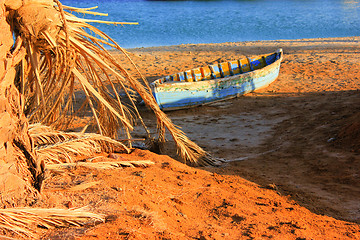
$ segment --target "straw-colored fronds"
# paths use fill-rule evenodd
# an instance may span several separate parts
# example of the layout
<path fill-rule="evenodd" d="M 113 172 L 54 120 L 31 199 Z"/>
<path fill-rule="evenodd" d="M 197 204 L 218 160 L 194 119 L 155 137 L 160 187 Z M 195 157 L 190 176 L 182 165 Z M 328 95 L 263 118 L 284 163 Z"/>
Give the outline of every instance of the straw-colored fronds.
<path fill-rule="evenodd" d="M 139 160 L 137 161 L 126 161 L 106 162 L 98 162 L 94 163 L 90 162 L 65 163 L 57 164 L 48 164 L 46 165 L 46 169 L 50 170 L 54 170 L 67 169 L 77 167 L 84 167 L 98 169 L 117 169 L 125 167 L 133 168 L 140 167 L 148 167 L 154 164 L 154 162 L 147 160 Z"/>
<path fill-rule="evenodd" d="M 129 153 L 130 149 L 120 142 L 99 134 L 89 133 L 70 132 L 70 133 L 54 130 L 52 128 L 44 126 L 40 124 L 34 124 L 29 126 L 29 133 L 33 140 L 34 144 L 34 149 L 39 159 L 45 163 L 57 163 L 72 162 L 76 161 L 77 157 L 90 157 L 97 153 L 106 152 L 114 152 Z"/>
<path fill-rule="evenodd" d="M 157 118 L 158 124 L 158 140 L 165 141 L 165 128 L 171 133 L 181 157 L 185 162 L 196 163 L 213 163 L 205 151 L 188 139 L 182 131 L 172 123 L 169 119 L 160 109 L 151 93 L 149 85 L 125 51 L 104 33 L 87 23 L 97 21 L 79 18 L 65 10 L 97 15 L 103 15 L 89 10 L 93 9 L 82 9 L 64 6 L 57 0 L 49 0 L 33 1 L 29 0 L 19 7 L 12 5 L 13 11 L 12 20 L 16 38 L 15 51 L 26 50 L 26 54 L 18 68 L 18 78 L 17 85 L 20 91 L 25 97 L 24 111 L 31 122 L 40 122 L 60 128 L 66 128 L 76 115 L 91 114 L 92 118 L 88 125 L 96 125 L 99 134 L 114 137 L 119 137 L 123 136 L 127 139 L 131 139 L 131 132 L 135 123 L 134 119 L 140 119 L 146 131 L 149 138 L 151 138 L 150 134 L 143 122 L 135 104 L 135 93 L 141 96 L 147 106 L 153 110 Z M 142 83 L 129 74 L 110 53 L 103 45 L 111 46 L 120 51 L 129 61 L 142 79 Z M 113 24 L 126 24 L 122 22 L 107 22 Z M 78 89 L 82 89 L 82 95 L 78 93 Z M 131 147 L 131 141 L 127 142 Z"/>
<path fill-rule="evenodd" d="M 0 229 L 15 234 L 15 236 L 20 236 L 30 238 L 35 238 L 36 236 L 34 229 L 35 227 L 40 226 L 46 228 L 62 227 L 75 226 L 81 226 L 85 224 L 97 222 L 104 222 L 105 220 L 104 216 L 86 211 L 84 208 L 72 209 L 49 209 L 27 208 L 13 208 L 9 209 L 0 209 Z M 0 236 L 0 240 L 1 238 L 4 236 Z"/>
<path fill-rule="evenodd" d="M 34 144 L 35 147 L 40 148 L 41 146 L 48 145 L 65 142 L 82 137 L 83 137 L 83 134 L 79 133 L 71 132 L 64 132 L 55 130 L 50 127 L 40 124 L 31 124 L 29 127 L 29 133 L 33 140 Z"/>

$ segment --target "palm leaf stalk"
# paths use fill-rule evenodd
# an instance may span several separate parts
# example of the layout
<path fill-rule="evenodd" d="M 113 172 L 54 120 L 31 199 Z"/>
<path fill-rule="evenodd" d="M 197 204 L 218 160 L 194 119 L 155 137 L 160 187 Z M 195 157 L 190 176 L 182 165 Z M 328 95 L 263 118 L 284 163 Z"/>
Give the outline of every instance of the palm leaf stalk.
<path fill-rule="evenodd" d="M 91 121 L 96 125 L 99 133 L 114 138 L 119 138 L 123 133 L 128 140 L 136 119 L 140 119 L 150 139 L 150 133 L 144 123 L 134 102 L 136 97 L 135 93 L 139 94 L 146 104 L 156 114 L 158 129 L 158 141 L 165 142 L 165 128 L 169 131 L 177 147 L 178 153 L 183 160 L 188 163 L 209 164 L 215 163 L 207 153 L 185 135 L 160 109 L 151 93 L 149 85 L 127 53 L 117 43 L 104 33 L 87 23 L 92 22 L 116 24 L 129 24 L 122 22 L 109 22 L 79 18 L 65 10 L 98 15 L 105 15 L 96 12 L 92 12 L 93 8 L 83 9 L 64 6 L 57 0 L 42 0 L 32 4 L 25 4 L 14 12 L 14 26 L 16 30 L 16 37 L 27 53 L 22 64 L 19 65 L 21 76 L 18 86 L 22 86 L 20 91 L 24 93 L 26 101 L 24 111 L 31 122 L 38 122 L 58 128 L 63 128 L 69 124 L 75 116 L 74 105 L 79 100 L 76 93 L 77 88 L 82 88 L 85 98 L 79 99 L 85 101 L 81 105 L 84 110 L 90 110 L 93 117 Z M 143 84 L 128 73 L 104 47 L 103 44 L 112 47 L 124 54 L 141 77 Z"/>

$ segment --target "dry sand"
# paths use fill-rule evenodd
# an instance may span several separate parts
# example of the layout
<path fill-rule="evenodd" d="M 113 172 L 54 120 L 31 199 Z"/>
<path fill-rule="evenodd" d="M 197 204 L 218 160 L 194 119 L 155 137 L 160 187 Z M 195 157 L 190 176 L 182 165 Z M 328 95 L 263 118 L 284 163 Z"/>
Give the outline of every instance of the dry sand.
<path fill-rule="evenodd" d="M 233 161 L 221 167 L 192 168 L 176 161 L 165 155 L 157 155 L 148 151 L 136 150 L 131 155 L 119 155 L 121 159 L 143 159 L 155 161 L 155 165 L 145 169 L 91 170 L 82 168 L 50 173 L 44 185 L 43 198 L 37 205 L 52 207 L 80 207 L 88 204 L 93 211 L 105 213 L 109 216 L 107 222 L 99 225 L 49 232 L 43 239 L 67 239 L 77 237 L 86 239 L 360 239 L 360 80 L 360 37 L 347 38 L 291 40 L 191 45 L 134 49 L 129 49 L 130 55 L 149 81 L 176 72 L 216 62 L 238 59 L 243 56 L 271 52 L 282 46 L 284 57 L 278 80 L 264 90 L 231 100 L 185 110 L 168 112 L 169 117 L 186 132 L 189 137 L 214 156 Z M 75 185 L 95 181 L 102 183 L 80 191 L 65 190 Z M 154 121 L 149 111 L 143 107 L 145 122 L 155 131 Z M 173 150 L 169 144 L 167 154 L 175 158 Z M 134 137 L 143 137 L 139 131 Z"/>

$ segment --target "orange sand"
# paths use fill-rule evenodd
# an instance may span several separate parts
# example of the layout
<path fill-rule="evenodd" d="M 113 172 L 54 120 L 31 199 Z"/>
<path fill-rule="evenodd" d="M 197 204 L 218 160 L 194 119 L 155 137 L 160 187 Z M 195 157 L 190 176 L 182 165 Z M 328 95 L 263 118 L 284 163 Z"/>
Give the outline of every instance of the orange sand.
<path fill-rule="evenodd" d="M 163 239 L 360 239 L 360 162 L 359 147 L 360 79 L 359 44 L 360 38 L 315 39 L 173 46 L 169 47 L 134 49 L 129 50 L 132 58 L 138 64 L 149 81 L 169 74 L 219 61 L 238 59 L 242 56 L 270 52 L 281 46 L 285 52 L 279 79 L 266 89 L 235 99 L 196 108 L 168 113 L 171 119 L 185 131 L 189 137 L 216 157 L 232 160 L 237 160 L 220 167 L 191 168 L 165 155 L 157 155 L 148 151 L 136 150 L 130 155 L 121 154 L 119 159 L 152 160 L 156 164 L 147 168 L 131 168 L 111 170 L 93 170 L 82 168 L 50 173 L 44 185 L 43 198 L 37 205 L 44 207 L 79 207 L 87 205 L 94 211 L 107 214 L 107 222 L 98 225 L 46 232 L 45 239 Z M 71 186 L 92 181 L 102 181 L 98 185 L 79 191 L 67 191 Z M 150 111 L 143 108 L 145 121 L 154 132 L 155 126 Z M 169 155 L 175 157 L 170 143 L 166 150 Z M 137 132 L 133 137 L 142 137 L 142 132 Z"/>

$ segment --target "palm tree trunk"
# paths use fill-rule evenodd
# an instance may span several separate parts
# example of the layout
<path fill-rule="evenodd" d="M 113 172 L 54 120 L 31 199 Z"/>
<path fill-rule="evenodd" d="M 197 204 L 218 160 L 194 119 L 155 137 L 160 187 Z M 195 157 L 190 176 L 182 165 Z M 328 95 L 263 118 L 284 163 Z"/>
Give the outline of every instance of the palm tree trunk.
<path fill-rule="evenodd" d="M 21 101 L 21 96 L 14 84 L 16 73 L 16 65 L 19 58 L 18 54 L 12 52 L 13 40 L 12 30 L 6 19 L 7 14 L 5 6 L 4 0 L 0 0 L 0 96 L 0 207 L 17 206 L 29 204 L 35 199 L 40 188 L 43 177 L 43 169 L 37 161 L 36 157 L 33 151 L 32 142 L 28 132 L 28 122 L 23 112 Z"/>

